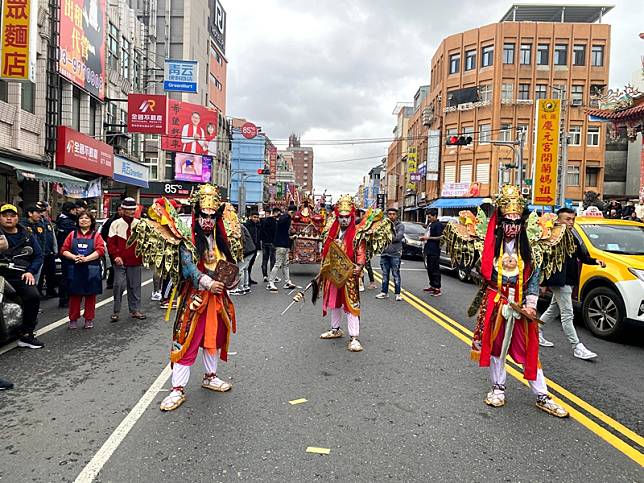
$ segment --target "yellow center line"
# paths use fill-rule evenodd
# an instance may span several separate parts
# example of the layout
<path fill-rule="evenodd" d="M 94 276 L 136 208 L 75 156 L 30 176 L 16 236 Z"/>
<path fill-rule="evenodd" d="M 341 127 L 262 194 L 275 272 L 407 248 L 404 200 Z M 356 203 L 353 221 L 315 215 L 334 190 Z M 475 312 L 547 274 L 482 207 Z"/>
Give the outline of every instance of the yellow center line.
<path fill-rule="evenodd" d="M 585 427 L 600 437 L 640 465 L 644 467 L 644 455 L 636 449 L 607 430 L 567 403 L 554 396 L 554 400 L 568 410 L 571 416 Z M 401 289 L 405 301 L 469 346 L 473 333 L 468 329 L 428 304 L 407 290 Z M 555 391 L 606 424 L 613 429 L 640 446 L 644 447 L 644 438 L 607 415 L 601 411 L 546 377 L 549 388 Z M 525 385 L 528 385 L 520 372 L 506 362 L 507 372 Z M 378 273 L 374 273 L 376 278 L 382 281 L 382 276 Z"/>

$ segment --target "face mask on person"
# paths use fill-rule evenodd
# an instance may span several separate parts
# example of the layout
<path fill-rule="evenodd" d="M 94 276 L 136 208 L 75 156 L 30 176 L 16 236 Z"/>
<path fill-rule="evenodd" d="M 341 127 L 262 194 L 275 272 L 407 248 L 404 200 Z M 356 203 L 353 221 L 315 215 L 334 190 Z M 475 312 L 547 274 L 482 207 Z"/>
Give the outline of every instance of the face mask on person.
<path fill-rule="evenodd" d="M 504 219 L 502 223 L 502 227 L 505 237 L 511 239 L 516 238 L 519 234 L 521 229 L 522 223 L 522 219 Z"/>
<path fill-rule="evenodd" d="M 341 228 L 343 228 L 343 229 L 348 227 L 350 223 L 351 217 L 350 215 L 339 215 L 338 217 L 338 221 Z"/>
<path fill-rule="evenodd" d="M 200 226 L 202 230 L 206 233 L 210 233 L 214 230 L 215 224 L 215 219 L 210 217 L 209 215 L 201 214 L 198 219 L 199 226 Z"/>

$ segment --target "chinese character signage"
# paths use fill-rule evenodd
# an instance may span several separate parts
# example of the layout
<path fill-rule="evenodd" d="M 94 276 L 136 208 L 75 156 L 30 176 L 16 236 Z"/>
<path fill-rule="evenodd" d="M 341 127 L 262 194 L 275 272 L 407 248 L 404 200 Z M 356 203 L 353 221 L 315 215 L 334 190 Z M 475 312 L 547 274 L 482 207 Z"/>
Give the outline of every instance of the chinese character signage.
<path fill-rule="evenodd" d="M 198 62 L 194 61 L 170 59 L 165 59 L 164 91 L 177 92 L 197 93 L 198 81 Z"/>
<path fill-rule="evenodd" d="M 106 0 L 60 0 L 60 11 L 59 60 L 58 67 L 60 74 L 98 99 L 103 100 L 105 95 L 105 60 L 106 38 Z"/>
<path fill-rule="evenodd" d="M 558 163 L 560 116 L 560 99 L 540 99 L 537 106 L 537 129 L 535 143 L 535 172 L 533 182 L 533 205 L 556 205 Z"/>
<path fill-rule="evenodd" d="M 175 157 L 175 180 L 180 181 L 189 181 L 201 183 L 211 182 L 212 162 L 212 157 L 182 153 L 177 153 Z"/>
<path fill-rule="evenodd" d="M 128 94 L 128 132 L 134 132 L 154 134 L 166 134 L 167 105 L 167 97 L 163 95 L 133 94 Z"/>
<path fill-rule="evenodd" d="M 459 197 L 476 197 L 480 196 L 480 183 L 476 182 L 470 183 L 466 182 L 458 183 L 447 182 L 442 185 L 441 196 L 442 198 Z"/>
<path fill-rule="evenodd" d="M 407 183 L 407 189 L 411 190 L 415 190 L 416 186 L 415 181 L 417 181 L 415 174 L 417 171 L 417 147 L 409 147 L 407 154 L 407 172 L 408 176 Z"/>
<path fill-rule="evenodd" d="M 269 167 L 270 171 L 269 178 L 269 184 L 273 184 L 277 182 L 277 151 L 278 151 L 276 147 L 272 145 L 268 147 Z"/>
<path fill-rule="evenodd" d="M 38 39 L 37 28 L 38 0 L 3 0 L 2 5 L 2 23 L 1 27 L 2 43 L 0 78 L 13 81 L 30 81 L 36 83 L 36 60 Z"/>
<path fill-rule="evenodd" d="M 58 126 L 57 137 L 56 166 L 65 167 L 97 174 L 103 176 L 112 177 L 113 173 L 113 148 L 109 145 L 65 126 Z"/>
<path fill-rule="evenodd" d="M 209 0 L 210 17 L 209 26 L 209 30 L 215 42 L 221 50 L 222 53 L 225 54 L 226 27 L 226 12 L 221 4 L 220 0 Z"/>
<path fill-rule="evenodd" d="M 217 145 L 218 115 L 217 111 L 209 109 L 203 106 L 191 103 L 178 101 L 170 99 L 168 103 L 167 132 L 162 138 L 162 150 L 193 154 L 213 156 L 217 156 Z"/>
<path fill-rule="evenodd" d="M 112 177 L 115 181 L 143 188 L 149 188 L 149 170 L 148 166 L 139 163 L 120 156 L 114 156 L 114 171 Z"/>

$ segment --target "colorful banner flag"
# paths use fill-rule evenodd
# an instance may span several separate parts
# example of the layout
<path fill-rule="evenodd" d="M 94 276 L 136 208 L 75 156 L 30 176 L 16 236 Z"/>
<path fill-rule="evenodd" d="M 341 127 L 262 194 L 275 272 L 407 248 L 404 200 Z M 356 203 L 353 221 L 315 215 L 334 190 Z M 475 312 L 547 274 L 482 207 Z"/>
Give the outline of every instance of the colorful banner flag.
<path fill-rule="evenodd" d="M 540 99 L 537 104 L 536 119 L 537 129 L 535 143 L 535 168 L 533 182 L 533 204 L 544 206 L 548 205 L 554 206 L 556 202 L 557 188 L 558 163 L 561 104 L 560 99 Z"/>

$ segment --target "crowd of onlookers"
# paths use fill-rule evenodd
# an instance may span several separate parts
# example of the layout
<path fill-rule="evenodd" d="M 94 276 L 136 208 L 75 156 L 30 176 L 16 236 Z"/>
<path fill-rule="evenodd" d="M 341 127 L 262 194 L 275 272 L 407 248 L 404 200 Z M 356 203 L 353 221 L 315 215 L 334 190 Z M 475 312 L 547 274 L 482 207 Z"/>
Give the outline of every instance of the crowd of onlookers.
<path fill-rule="evenodd" d="M 638 203 L 632 200 L 627 201 L 623 206 L 621 202 L 612 199 L 606 206 L 604 212 L 604 217 L 611 219 L 620 219 L 644 222 L 644 199 L 640 199 Z"/>

